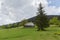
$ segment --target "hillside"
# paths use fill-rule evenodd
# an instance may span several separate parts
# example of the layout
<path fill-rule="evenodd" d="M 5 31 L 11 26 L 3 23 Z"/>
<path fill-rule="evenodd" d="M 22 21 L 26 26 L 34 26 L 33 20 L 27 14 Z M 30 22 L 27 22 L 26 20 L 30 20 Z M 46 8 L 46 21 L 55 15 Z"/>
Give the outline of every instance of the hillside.
<path fill-rule="evenodd" d="M 49 20 L 54 17 L 58 17 L 56 18 L 60 19 L 60 15 L 47 15 L 47 16 Z M 28 21 L 30 21 L 34 22 L 36 18 L 36 15 L 35 17 L 29 18 Z"/>

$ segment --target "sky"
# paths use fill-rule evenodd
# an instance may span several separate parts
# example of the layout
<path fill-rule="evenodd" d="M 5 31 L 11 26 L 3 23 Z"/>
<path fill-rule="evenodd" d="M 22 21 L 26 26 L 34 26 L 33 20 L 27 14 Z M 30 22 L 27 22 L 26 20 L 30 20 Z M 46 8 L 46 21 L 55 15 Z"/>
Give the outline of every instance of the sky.
<path fill-rule="evenodd" d="M 49 15 L 60 15 L 60 0 L 0 0 L 0 25 L 2 25 L 16 22 L 20 21 L 24 19 L 30 18 L 34 16 L 36 16 L 37 9 L 40 2 L 43 4 L 44 9 L 48 16 Z"/>

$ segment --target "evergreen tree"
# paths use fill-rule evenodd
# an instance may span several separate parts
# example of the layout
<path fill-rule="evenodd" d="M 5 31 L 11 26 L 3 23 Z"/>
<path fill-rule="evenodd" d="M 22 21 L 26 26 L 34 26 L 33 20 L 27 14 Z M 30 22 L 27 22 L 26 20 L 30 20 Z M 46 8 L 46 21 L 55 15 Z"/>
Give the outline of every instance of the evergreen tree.
<path fill-rule="evenodd" d="M 46 14 L 45 14 L 41 3 L 39 4 L 38 13 L 36 17 L 36 22 L 35 22 L 38 27 L 38 31 L 41 30 L 46 30 L 44 28 L 49 26 L 49 21 Z"/>

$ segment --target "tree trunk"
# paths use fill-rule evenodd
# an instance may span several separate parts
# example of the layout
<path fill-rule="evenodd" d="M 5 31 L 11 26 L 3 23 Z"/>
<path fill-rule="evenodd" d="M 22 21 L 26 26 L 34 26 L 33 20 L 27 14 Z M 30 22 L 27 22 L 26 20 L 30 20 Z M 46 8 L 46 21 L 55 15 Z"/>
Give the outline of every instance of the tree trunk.
<path fill-rule="evenodd" d="M 44 31 L 45 31 L 44 27 L 41 26 L 40 28 L 39 26 L 37 31 L 41 31 L 39 30 Z"/>
<path fill-rule="evenodd" d="M 44 27 L 41 27 L 39 28 L 43 31 L 45 31 Z"/>

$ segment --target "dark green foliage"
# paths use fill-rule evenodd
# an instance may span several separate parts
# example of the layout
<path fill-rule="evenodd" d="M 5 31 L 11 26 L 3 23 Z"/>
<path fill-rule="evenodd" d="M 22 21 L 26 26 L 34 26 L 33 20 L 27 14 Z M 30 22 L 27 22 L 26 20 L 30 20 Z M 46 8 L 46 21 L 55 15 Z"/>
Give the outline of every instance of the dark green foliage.
<path fill-rule="evenodd" d="M 36 17 L 36 24 L 38 27 L 38 32 L 40 30 L 44 30 L 44 28 L 49 26 L 49 21 L 46 14 L 44 12 L 42 5 L 40 4 L 38 9 L 38 13 Z"/>

